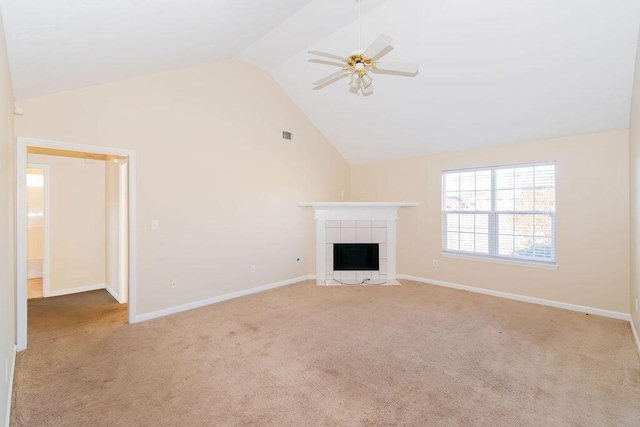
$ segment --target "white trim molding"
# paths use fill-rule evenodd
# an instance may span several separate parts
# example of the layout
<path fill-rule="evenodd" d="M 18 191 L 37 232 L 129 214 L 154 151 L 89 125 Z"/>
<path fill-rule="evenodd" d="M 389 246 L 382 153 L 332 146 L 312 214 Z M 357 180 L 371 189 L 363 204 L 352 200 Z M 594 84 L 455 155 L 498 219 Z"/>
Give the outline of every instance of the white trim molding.
<path fill-rule="evenodd" d="M 72 288 L 59 290 L 50 290 L 48 296 L 51 297 L 67 295 L 96 290 L 106 289 L 106 283 L 100 283 L 102 284 L 89 285 Z"/>
<path fill-rule="evenodd" d="M 12 402 L 13 388 L 15 370 L 15 366 L 17 350 L 17 346 L 14 347 L 11 360 L 9 361 L 9 365 L 10 369 L 8 375 L 8 380 L 7 399 L 5 405 L 6 412 L 5 425 L 6 427 L 10 427 L 10 422 Z"/>
<path fill-rule="evenodd" d="M 638 335 L 638 331 L 635 326 L 633 319 L 630 319 L 630 323 L 633 337 L 639 357 L 640 357 L 640 336 Z"/>
<path fill-rule="evenodd" d="M 136 202 L 137 195 L 136 188 L 136 155 L 135 151 L 127 149 L 72 143 L 19 136 L 16 139 L 15 161 L 16 183 L 16 284 L 16 331 L 17 351 L 24 351 L 27 347 L 27 277 L 26 246 L 27 242 L 26 229 L 26 181 L 24 177 L 26 173 L 29 148 L 39 148 L 68 151 L 109 156 L 118 156 L 127 158 L 128 170 L 128 260 L 129 264 L 128 297 L 128 315 L 130 323 L 135 323 L 136 319 L 137 250 L 137 241 L 136 218 L 137 207 Z M 47 257 L 45 253 L 45 274 L 44 281 L 46 281 Z M 56 295 L 53 291 L 50 296 Z"/>
<path fill-rule="evenodd" d="M 442 251 L 441 256 L 449 258 L 454 258 L 479 262 L 485 262 L 490 263 L 511 265 L 527 267 L 550 270 L 557 270 L 559 266 L 555 263 L 547 263 L 523 260 L 521 259 L 513 259 L 478 255 L 454 253 Z"/>
<path fill-rule="evenodd" d="M 397 231 L 398 209 L 402 207 L 411 207 L 418 206 L 418 202 L 299 202 L 298 207 L 313 207 L 315 211 L 316 229 L 316 276 L 318 285 L 324 285 L 328 283 L 326 275 L 326 248 L 327 240 L 326 221 L 345 220 L 361 221 L 366 220 L 386 220 L 386 241 L 387 249 L 386 258 L 387 262 L 386 271 L 386 281 L 392 284 L 396 284 L 397 243 L 396 239 Z"/>
<path fill-rule="evenodd" d="M 314 275 L 308 275 L 260 286 L 240 291 L 230 293 L 185 304 L 164 309 L 142 314 L 136 316 L 136 322 L 144 321 L 166 316 L 172 314 L 178 313 L 205 306 L 232 299 L 264 291 L 301 282 L 303 281 L 316 279 Z"/>
<path fill-rule="evenodd" d="M 408 275 L 400 274 L 397 278 L 428 284 L 455 289 L 488 295 L 508 299 L 559 308 L 579 312 L 628 321 L 631 321 L 631 315 L 628 313 L 619 312 L 567 303 L 515 294 L 504 292 L 469 286 L 431 279 Z"/>

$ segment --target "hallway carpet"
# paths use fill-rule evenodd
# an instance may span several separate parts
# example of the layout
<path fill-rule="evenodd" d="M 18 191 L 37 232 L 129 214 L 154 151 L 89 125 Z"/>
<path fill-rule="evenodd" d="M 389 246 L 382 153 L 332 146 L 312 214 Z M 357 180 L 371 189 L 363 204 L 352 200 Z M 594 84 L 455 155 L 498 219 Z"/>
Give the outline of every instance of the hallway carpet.
<path fill-rule="evenodd" d="M 565 426 L 636 426 L 640 424 L 640 361 L 626 322 L 406 281 L 402 286 L 376 287 L 318 287 L 312 282 L 300 283 L 137 324 L 126 324 L 126 308 L 114 302 L 105 291 L 29 301 L 29 349 L 18 355 L 11 426 L 245 426 L 369 426 L 392 425 L 421 426 Z"/>

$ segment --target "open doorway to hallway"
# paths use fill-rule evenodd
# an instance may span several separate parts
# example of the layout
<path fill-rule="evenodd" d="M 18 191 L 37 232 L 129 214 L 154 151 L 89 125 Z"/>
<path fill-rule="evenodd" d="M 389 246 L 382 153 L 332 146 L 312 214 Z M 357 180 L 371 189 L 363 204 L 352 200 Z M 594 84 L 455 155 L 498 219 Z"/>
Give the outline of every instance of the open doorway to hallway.
<path fill-rule="evenodd" d="M 131 220 L 135 205 L 135 155 L 133 151 L 23 138 L 18 138 L 17 162 L 18 182 L 18 205 L 17 220 L 18 240 L 17 321 L 18 350 L 26 349 L 28 297 L 35 296 L 35 283 L 39 278 L 42 285 L 42 297 L 60 296 L 97 290 L 121 304 L 133 301 L 135 281 L 135 254 L 132 249 L 135 238 L 135 221 Z M 129 321 L 135 320 L 134 308 L 128 307 Z M 40 188 L 34 182 L 42 181 Z M 39 178 L 39 169 L 43 171 Z"/>
<path fill-rule="evenodd" d="M 27 272 L 28 278 L 27 299 L 42 298 L 45 279 L 44 275 L 45 269 L 44 263 L 48 249 L 45 244 L 49 239 L 44 237 L 48 231 L 48 179 L 49 166 L 42 164 L 30 164 L 27 170 L 26 181 L 27 227 Z"/>

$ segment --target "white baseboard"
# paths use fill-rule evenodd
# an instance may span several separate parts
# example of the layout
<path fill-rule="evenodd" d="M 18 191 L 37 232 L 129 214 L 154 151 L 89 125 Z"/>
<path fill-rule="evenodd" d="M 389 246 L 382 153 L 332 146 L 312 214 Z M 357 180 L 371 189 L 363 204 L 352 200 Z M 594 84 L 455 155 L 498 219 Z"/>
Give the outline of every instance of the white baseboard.
<path fill-rule="evenodd" d="M 100 284 L 90 285 L 73 288 L 60 290 L 50 291 L 47 296 L 48 297 L 60 296 L 90 291 L 102 289 L 107 288 L 105 283 Z"/>
<path fill-rule="evenodd" d="M 308 280 L 315 279 L 316 275 L 308 275 L 269 284 L 245 290 L 230 293 L 215 297 L 210 298 L 164 309 L 144 314 L 138 315 L 135 318 L 135 323 L 185 311 L 213 304 L 231 299 L 256 293 Z"/>
<path fill-rule="evenodd" d="M 640 336 L 638 335 L 638 331 L 635 326 L 633 319 L 630 320 L 630 321 L 633 337 L 635 342 L 639 357 L 640 357 Z"/>
<path fill-rule="evenodd" d="M 10 426 L 10 421 L 12 401 L 13 387 L 15 368 L 16 357 L 17 351 L 17 345 L 12 353 L 12 358 L 9 362 L 9 368 L 10 368 L 8 377 L 9 381 L 8 385 L 6 405 L 6 412 L 5 426 L 8 427 Z"/>
<path fill-rule="evenodd" d="M 107 285 L 105 285 L 105 288 L 106 290 L 117 302 L 121 304 L 125 302 L 125 301 L 122 300 L 117 292 Z"/>
<path fill-rule="evenodd" d="M 524 302 L 548 306 L 574 311 L 602 316 L 622 320 L 630 321 L 632 316 L 628 313 L 618 312 L 602 309 L 566 303 L 550 300 L 497 291 L 436 280 L 401 274 L 398 274 L 397 278 L 445 287 L 488 295 L 519 301 Z"/>

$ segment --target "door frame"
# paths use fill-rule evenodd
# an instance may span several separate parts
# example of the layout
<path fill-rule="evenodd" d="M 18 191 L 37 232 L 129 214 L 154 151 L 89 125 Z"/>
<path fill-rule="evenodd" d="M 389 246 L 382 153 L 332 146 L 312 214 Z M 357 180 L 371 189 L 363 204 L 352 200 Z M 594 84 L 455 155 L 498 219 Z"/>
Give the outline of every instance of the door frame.
<path fill-rule="evenodd" d="M 128 248 L 129 268 L 128 317 L 129 323 L 136 323 L 137 247 L 136 218 L 136 154 L 134 150 L 73 143 L 18 136 L 16 140 L 16 255 L 16 339 L 17 351 L 24 351 L 27 347 L 27 280 L 26 183 L 26 171 L 28 163 L 28 149 L 32 147 L 110 156 L 121 156 L 127 158 L 128 170 Z"/>
<path fill-rule="evenodd" d="M 27 163 L 27 169 L 43 169 L 43 175 L 44 184 L 43 189 L 43 252 L 42 257 L 43 263 L 42 267 L 43 279 L 43 297 L 47 297 L 50 296 L 50 229 L 50 168 L 48 164 Z M 25 189 L 25 196 L 26 194 L 26 187 Z"/>

